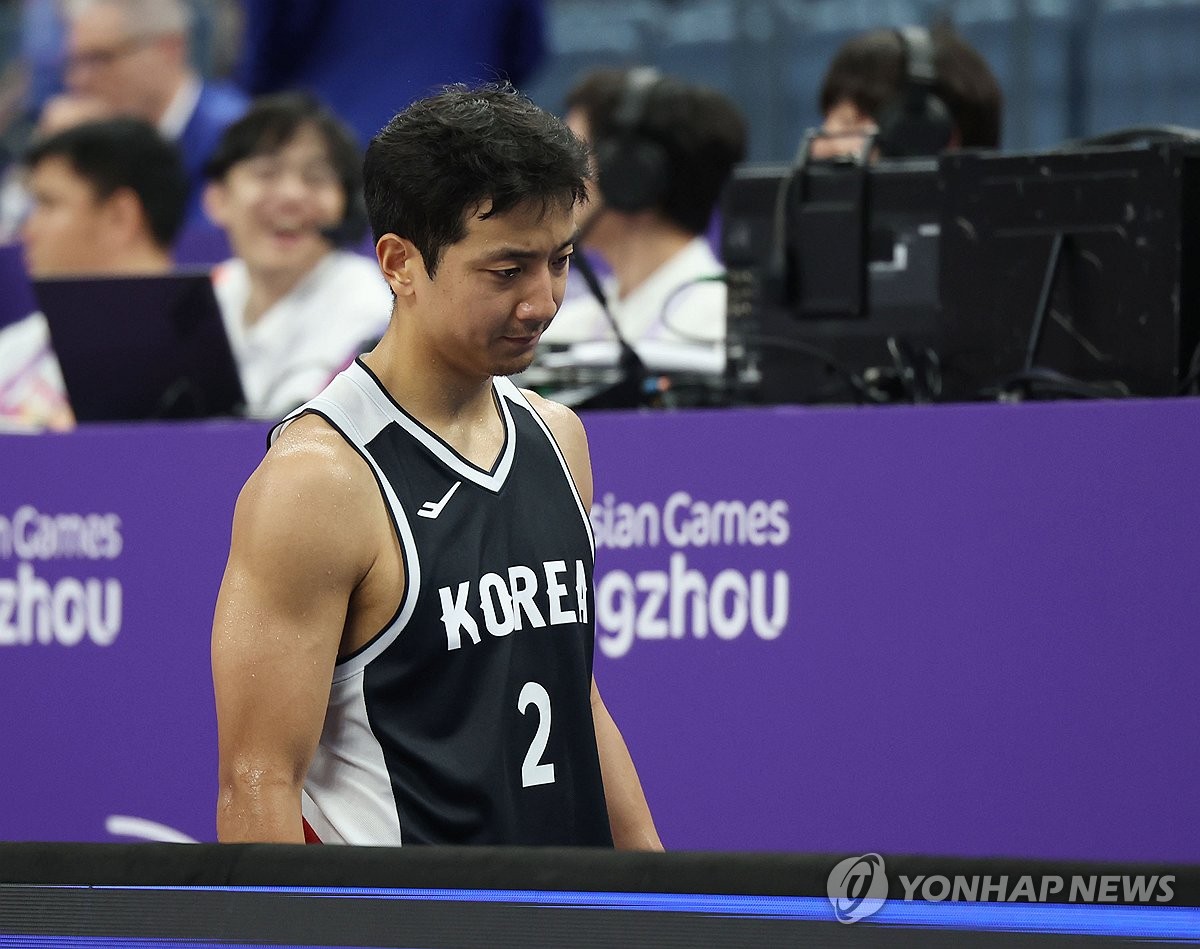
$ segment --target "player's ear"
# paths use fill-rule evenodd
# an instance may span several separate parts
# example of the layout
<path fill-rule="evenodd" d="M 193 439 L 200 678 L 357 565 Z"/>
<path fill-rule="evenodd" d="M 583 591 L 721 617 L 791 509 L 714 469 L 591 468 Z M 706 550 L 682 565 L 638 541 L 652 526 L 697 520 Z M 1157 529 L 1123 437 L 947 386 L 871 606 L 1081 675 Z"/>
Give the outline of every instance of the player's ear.
<path fill-rule="evenodd" d="M 376 244 L 376 254 L 382 274 L 397 297 L 411 295 L 413 291 L 414 277 L 425 272 L 422 257 L 412 242 L 393 233 L 387 233 L 380 237 Z"/>

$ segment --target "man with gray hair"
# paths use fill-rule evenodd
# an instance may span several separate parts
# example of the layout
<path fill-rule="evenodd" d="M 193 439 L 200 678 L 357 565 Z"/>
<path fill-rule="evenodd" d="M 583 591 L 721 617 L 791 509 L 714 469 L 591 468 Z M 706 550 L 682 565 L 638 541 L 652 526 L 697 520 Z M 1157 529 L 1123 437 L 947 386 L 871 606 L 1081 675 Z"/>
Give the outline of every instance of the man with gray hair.
<path fill-rule="evenodd" d="M 189 43 L 191 8 L 184 0 L 69 0 L 63 5 L 67 28 L 65 75 L 69 98 L 80 100 L 109 115 L 142 118 L 179 147 L 191 188 L 187 221 L 204 223 L 200 197 L 204 185 L 203 166 L 226 127 L 246 112 L 247 97 L 230 85 L 204 81 L 191 66 Z"/>

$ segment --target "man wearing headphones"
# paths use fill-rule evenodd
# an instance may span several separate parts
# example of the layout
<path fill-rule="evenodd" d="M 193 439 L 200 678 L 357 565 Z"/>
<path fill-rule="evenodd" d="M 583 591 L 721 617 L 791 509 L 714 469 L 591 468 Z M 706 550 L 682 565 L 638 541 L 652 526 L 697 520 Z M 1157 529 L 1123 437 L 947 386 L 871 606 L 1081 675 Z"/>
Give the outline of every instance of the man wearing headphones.
<path fill-rule="evenodd" d="M 594 177 L 580 222 L 583 247 L 599 255 L 612 273 L 591 292 L 570 293 L 543 339 L 550 344 L 615 339 L 613 323 L 651 371 L 678 369 L 672 354 L 684 353 L 690 367 L 719 373 L 724 361 L 725 288 L 722 268 L 704 235 L 725 182 L 746 151 L 746 123 L 738 107 L 720 92 L 642 68 L 602 69 L 588 74 L 567 95 L 566 124 L 593 149 Z"/>
<path fill-rule="evenodd" d="M 877 29 L 850 39 L 836 53 L 826 73 L 819 96 L 819 107 L 824 118 L 820 134 L 810 141 L 810 158 L 825 159 L 860 153 L 867 135 L 875 134 L 875 148 L 882 157 L 929 155 L 952 148 L 996 148 L 1000 142 L 1002 94 L 995 76 L 981 55 L 946 25 L 929 30 L 912 25 L 898 29 Z"/>

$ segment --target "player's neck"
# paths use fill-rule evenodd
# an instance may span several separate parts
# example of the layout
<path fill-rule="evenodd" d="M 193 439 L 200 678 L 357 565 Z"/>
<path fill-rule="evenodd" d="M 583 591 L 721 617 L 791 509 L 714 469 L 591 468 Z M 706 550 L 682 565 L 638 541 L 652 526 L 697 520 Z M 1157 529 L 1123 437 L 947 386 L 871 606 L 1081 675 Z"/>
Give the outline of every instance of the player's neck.
<path fill-rule="evenodd" d="M 474 463 L 489 467 L 504 434 L 495 403 L 491 376 L 468 376 L 425 351 L 419 344 L 405 338 L 394 318 L 380 343 L 362 359 L 397 402 L 411 415 Z M 480 463 L 479 454 L 486 456 Z"/>

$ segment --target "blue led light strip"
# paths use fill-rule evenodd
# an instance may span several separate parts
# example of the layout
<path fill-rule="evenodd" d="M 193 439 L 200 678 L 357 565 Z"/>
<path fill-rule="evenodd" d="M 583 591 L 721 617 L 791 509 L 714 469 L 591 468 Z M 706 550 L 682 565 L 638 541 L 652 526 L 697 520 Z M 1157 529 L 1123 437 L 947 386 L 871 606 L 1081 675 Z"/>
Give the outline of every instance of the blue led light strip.
<path fill-rule="evenodd" d="M 665 912 L 832 922 L 834 918 L 830 903 L 822 897 L 639 893 L 568 891 L 293 886 L 93 887 L 74 886 L 56 888 L 89 890 L 258 893 L 272 893 L 287 897 L 501 903 L 606 910 Z M 877 913 L 852 925 L 1009 932 L 1036 932 L 1075 935 L 1134 936 L 1200 945 L 1200 908 L 1163 905 L 1016 903 L 888 900 Z"/>

